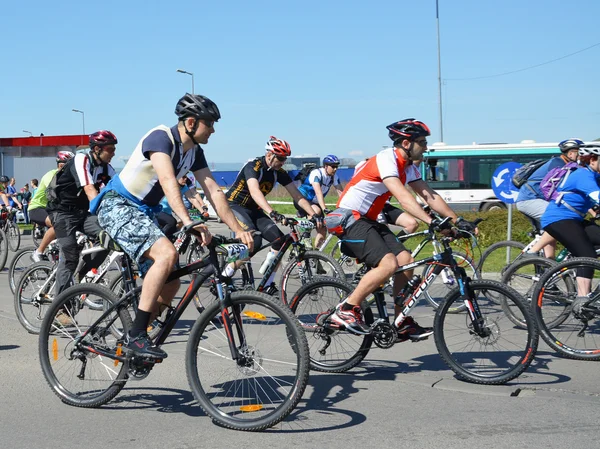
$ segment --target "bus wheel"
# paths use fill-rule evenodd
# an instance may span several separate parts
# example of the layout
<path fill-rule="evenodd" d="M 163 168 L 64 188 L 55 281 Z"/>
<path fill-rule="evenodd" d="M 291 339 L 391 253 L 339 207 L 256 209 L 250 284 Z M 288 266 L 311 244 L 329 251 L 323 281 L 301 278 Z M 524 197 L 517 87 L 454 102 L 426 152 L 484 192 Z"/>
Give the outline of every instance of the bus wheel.
<path fill-rule="evenodd" d="M 506 209 L 506 205 L 504 203 L 500 202 L 486 202 L 488 203 L 484 203 L 481 207 L 481 212 L 496 211 L 504 210 Z"/>

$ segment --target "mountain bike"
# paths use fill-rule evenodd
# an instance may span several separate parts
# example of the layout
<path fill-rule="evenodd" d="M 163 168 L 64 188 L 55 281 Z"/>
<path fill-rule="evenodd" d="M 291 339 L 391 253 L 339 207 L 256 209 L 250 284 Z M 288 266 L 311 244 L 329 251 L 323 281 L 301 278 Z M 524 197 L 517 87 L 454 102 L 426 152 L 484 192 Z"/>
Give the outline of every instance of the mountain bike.
<path fill-rule="evenodd" d="M 449 238 L 443 236 L 440 240 L 444 249 L 442 253 L 400 267 L 396 273 L 413 269 L 423 264 L 433 267 L 426 278 L 415 275 L 401 295 L 393 301 L 404 309 L 392 322 L 388 315 L 383 288 L 379 288 L 362 303 L 365 321 L 370 327 L 370 333 L 366 335 L 354 335 L 328 318 L 335 312 L 335 306 L 353 291 L 353 286 L 336 279 L 318 279 L 303 287 L 293 299 L 291 307 L 308 336 L 312 369 L 326 372 L 345 372 L 361 362 L 374 344 L 379 348 L 388 349 L 398 342 L 398 330 L 425 291 L 446 268 L 450 269 L 457 282 L 457 286 L 449 292 L 436 311 L 434 323 L 434 339 L 439 353 L 444 361 L 461 379 L 480 384 L 503 384 L 520 375 L 531 363 L 536 353 L 538 342 L 538 333 L 529 308 L 516 291 L 496 281 L 478 280 L 472 281 L 454 259 Z M 517 316 L 526 325 L 517 327 L 508 316 L 507 311 L 513 316 Z M 461 313 L 449 313 L 463 305 Z M 459 237 L 468 237 L 464 232 L 460 232 Z M 434 228 L 430 230 L 437 240 Z"/>
<path fill-rule="evenodd" d="M 307 383 L 309 371 L 308 347 L 305 334 L 289 309 L 263 293 L 251 291 L 232 291 L 219 272 L 216 248 L 224 249 L 228 262 L 248 257 L 248 248 L 235 239 L 214 236 L 207 257 L 178 269 L 169 275 L 166 283 L 195 272 L 194 280 L 177 305 L 169 308 L 166 318 L 153 342 L 160 348 L 204 281 L 214 285 L 219 299 L 208 306 L 197 319 L 191 331 L 186 351 L 186 372 L 192 392 L 202 408 L 216 423 L 231 429 L 253 431 L 263 430 L 278 423 L 292 411 L 301 398 Z M 129 355 L 123 346 L 123 336 L 132 326 L 131 309 L 136 310 L 141 287 L 134 287 L 118 298 L 109 288 L 94 284 L 78 284 L 66 290 L 55 299 L 43 322 L 39 340 L 39 352 L 43 373 L 53 392 L 66 404 L 82 407 L 99 407 L 114 398 L 130 379 L 144 379 L 159 361 Z M 122 270 L 126 286 L 135 286 L 130 257 L 122 257 Z M 102 310 L 88 307 L 82 297 L 93 296 L 104 304 Z M 70 326 L 61 326 L 55 317 L 66 313 L 72 322 Z M 187 239 L 197 222 L 181 229 Z"/>

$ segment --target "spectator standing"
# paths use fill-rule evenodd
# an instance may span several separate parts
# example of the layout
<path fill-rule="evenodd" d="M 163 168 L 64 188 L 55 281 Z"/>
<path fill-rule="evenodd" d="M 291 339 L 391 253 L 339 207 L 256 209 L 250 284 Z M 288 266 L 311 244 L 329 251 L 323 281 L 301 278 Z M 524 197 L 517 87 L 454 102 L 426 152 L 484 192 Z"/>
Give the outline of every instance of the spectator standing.
<path fill-rule="evenodd" d="M 20 193 L 21 197 L 22 210 L 26 224 L 29 224 L 28 206 L 32 196 L 32 194 L 29 190 L 29 185 L 25 184 Z"/>

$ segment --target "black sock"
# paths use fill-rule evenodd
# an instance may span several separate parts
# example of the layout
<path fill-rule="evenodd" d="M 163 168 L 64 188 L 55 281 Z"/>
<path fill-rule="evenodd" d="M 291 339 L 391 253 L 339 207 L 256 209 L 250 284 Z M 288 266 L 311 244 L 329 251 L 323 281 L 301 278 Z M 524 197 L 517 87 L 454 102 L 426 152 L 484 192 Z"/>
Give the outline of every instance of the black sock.
<path fill-rule="evenodd" d="M 151 316 L 151 312 L 142 311 L 138 309 L 132 328 L 129 333 L 132 338 L 135 338 L 142 334 L 146 333 L 149 322 Z"/>
<path fill-rule="evenodd" d="M 355 305 L 344 302 L 341 307 L 341 310 L 345 311 L 352 310 Z"/>

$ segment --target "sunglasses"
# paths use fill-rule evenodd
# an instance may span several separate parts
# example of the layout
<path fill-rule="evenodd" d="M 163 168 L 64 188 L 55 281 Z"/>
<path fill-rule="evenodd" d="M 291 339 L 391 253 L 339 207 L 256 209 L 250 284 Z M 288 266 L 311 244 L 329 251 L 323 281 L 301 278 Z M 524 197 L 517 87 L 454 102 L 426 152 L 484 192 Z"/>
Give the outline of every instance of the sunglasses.
<path fill-rule="evenodd" d="M 328 165 L 329 167 L 335 170 L 336 170 L 340 167 L 337 165 Z"/>
<path fill-rule="evenodd" d="M 415 140 L 415 143 L 417 143 L 421 146 L 426 146 L 428 142 L 427 141 L 426 139 L 421 139 L 419 140 Z"/>
<path fill-rule="evenodd" d="M 287 157 L 286 156 L 282 156 L 274 154 L 274 156 L 277 160 L 281 162 L 285 162 L 287 159 Z"/>

